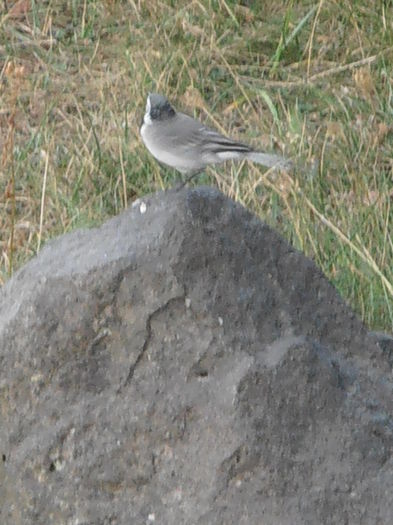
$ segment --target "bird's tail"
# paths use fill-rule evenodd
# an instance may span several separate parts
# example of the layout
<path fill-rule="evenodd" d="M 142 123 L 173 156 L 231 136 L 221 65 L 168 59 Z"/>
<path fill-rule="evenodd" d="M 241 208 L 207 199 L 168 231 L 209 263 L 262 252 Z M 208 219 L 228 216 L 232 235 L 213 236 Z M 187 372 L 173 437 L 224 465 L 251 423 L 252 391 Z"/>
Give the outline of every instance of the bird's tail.
<path fill-rule="evenodd" d="M 273 154 L 269 154 L 255 151 L 251 151 L 244 156 L 249 160 L 253 162 L 257 163 L 269 168 L 283 169 L 287 170 L 291 169 L 292 165 L 291 161 L 281 156 Z"/>

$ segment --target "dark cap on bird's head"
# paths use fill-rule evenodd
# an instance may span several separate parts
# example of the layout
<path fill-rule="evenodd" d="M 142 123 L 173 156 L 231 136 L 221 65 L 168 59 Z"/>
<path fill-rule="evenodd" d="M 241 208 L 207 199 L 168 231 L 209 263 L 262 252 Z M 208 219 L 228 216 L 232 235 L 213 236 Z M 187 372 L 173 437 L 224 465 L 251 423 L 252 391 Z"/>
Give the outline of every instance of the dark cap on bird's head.
<path fill-rule="evenodd" d="M 149 93 L 147 98 L 146 111 L 149 115 L 152 120 L 163 120 L 167 118 L 173 117 L 175 115 L 175 111 L 171 105 L 166 97 L 160 94 L 154 93 Z"/>

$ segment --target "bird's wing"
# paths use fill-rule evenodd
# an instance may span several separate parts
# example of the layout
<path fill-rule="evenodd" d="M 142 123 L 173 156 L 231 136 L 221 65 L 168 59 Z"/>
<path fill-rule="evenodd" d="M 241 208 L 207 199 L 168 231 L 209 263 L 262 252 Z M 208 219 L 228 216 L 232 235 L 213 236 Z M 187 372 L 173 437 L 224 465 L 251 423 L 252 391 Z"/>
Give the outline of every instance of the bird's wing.
<path fill-rule="evenodd" d="M 219 153 L 229 151 L 244 153 L 252 151 L 254 149 L 247 145 L 229 138 L 214 130 L 206 126 L 199 121 L 190 117 L 187 115 L 179 113 L 178 116 L 178 125 L 180 129 L 187 129 L 187 133 L 183 134 L 179 133 L 181 143 L 185 145 L 188 144 L 201 148 L 203 152 L 210 153 Z"/>
<path fill-rule="evenodd" d="M 253 151 L 253 149 L 248 145 L 235 140 L 225 136 L 218 132 L 206 126 L 202 125 L 199 128 L 198 132 L 202 138 L 202 142 L 203 148 L 206 152 L 218 154 L 223 152 L 246 153 Z"/>

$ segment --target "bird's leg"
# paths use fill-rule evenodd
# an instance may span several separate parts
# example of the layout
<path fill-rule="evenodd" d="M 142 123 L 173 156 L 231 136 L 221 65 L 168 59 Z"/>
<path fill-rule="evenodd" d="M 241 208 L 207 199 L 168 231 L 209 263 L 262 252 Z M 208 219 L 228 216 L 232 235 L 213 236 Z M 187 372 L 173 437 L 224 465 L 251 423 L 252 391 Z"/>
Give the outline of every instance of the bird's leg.
<path fill-rule="evenodd" d="M 184 186 L 185 186 L 197 175 L 201 173 L 202 173 L 203 170 L 197 170 L 188 174 L 183 181 L 177 184 L 176 185 L 176 191 L 182 190 Z"/>

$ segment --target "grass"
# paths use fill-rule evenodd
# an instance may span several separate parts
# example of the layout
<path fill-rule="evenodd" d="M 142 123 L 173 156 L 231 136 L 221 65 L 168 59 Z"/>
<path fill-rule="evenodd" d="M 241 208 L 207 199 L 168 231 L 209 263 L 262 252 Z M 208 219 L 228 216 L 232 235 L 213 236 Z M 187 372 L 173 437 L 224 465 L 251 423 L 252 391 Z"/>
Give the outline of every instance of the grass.
<path fill-rule="evenodd" d="M 370 328 L 393 331 L 393 101 L 393 2 L 389 0 L 251 1 L 210 0 L 48 1 L 1 1 L 0 8 L 0 284 L 41 248 L 47 239 L 79 227 L 97 224 L 118 213 L 140 195 L 173 185 L 177 175 L 170 170 L 161 170 L 142 145 L 138 131 L 148 90 L 163 92 L 179 107 L 227 133 L 266 150 L 275 150 L 297 160 L 296 172 L 278 175 L 249 164 L 229 164 L 210 169 L 195 182 L 216 185 L 226 194 L 246 205 L 314 260 Z"/>

